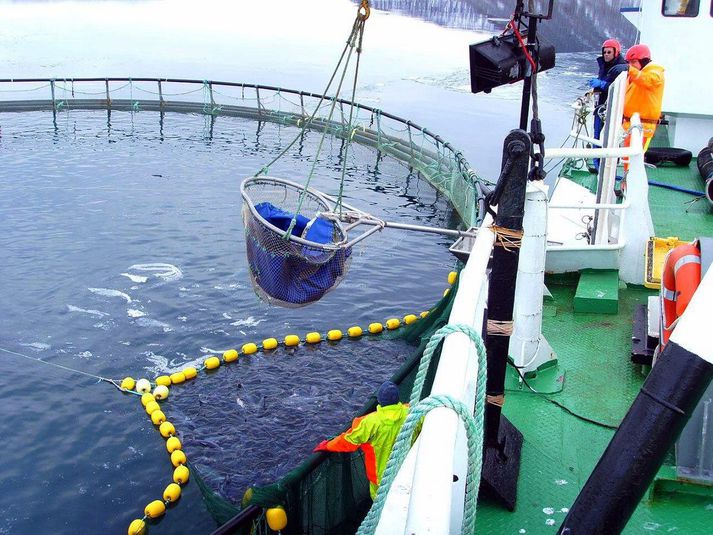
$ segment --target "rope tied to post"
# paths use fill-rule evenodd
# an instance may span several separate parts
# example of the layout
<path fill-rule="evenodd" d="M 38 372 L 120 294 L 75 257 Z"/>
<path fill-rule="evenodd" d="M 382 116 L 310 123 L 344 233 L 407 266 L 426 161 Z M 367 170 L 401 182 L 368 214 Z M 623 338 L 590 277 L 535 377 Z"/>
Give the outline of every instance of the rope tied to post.
<path fill-rule="evenodd" d="M 489 319 L 487 321 L 487 331 L 488 335 L 499 336 L 511 336 L 513 331 L 513 320 L 505 321 Z"/>
<path fill-rule="evenodd" d="M 466 431 L 468 451 L 468 461 L 462 533 L 470 535 L 474 532 L 477 506 L 477 496 L 481 478 L 484 422 L 487 371 L 486 350 L 481 336 L 474 328 L 464 324 L 449 324 L 436 331 L 430 338 L 420 362 L 410 399 L 411 408 L 395 442 L 383 473 L 374 503 L 357 531 L 357 535 L 369 535 L 375 533 L 389 491 L 399 469 L 406 457 L 410 448 L 412 436 L 421 420 L 427 413 L 435 408 L 445 407 L 454 411 L 462 421 Z M 475 397 L 475 408 L 473 412 L 461 401 L 445 395 L 434 395 L 418 401 L 423 389 L 425 378 L 433 353 L 444 338 L 455 332 L 466 334 L 474 344 L 477 352 L 478 370 Z"/>
<path fill-rule="evenodd" d="M 490 229 L 495 235 L 495 246 L 501 247 L 510 252 L 512 249 L 521 248 L 522 244 L 523 231 L 511 229 L 495 225 L 491 225 Z"/>

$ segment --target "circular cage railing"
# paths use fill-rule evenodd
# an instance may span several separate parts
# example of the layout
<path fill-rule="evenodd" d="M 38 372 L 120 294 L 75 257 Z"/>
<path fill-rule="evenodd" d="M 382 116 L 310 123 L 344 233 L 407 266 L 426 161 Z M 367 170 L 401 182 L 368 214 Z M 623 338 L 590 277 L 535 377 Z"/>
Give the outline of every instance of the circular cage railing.
<path fill-rule="evenodd" d="M 234 116 L 327 132 L 336 137 L 351 140 L 391 156 L 419 173 L 449 199 L 466 226 L 478 226 L 484 216 L 484 186 L 492 183 L 481 178 L 471 167 L 460 151 L 436 134 L 410 121 L 376 108 L 355 103 L 350 124 L 349 115 L 350 101 L 307 92 L 264 85 L 203 80 L 164 78 L 44 78 L 0 79 L 0 112 L 51 111 L 56 122 L 57 115 L 75 110 L 95 110 L 139 112 L 144 111 L 196 113 L 208 116 L 213 120 L 219 116 Z M 335 99 L 338 111 L 332 120 L 327 120 L 329 108 Z M 311 121 L 310 116 L 319 107 Z"/>

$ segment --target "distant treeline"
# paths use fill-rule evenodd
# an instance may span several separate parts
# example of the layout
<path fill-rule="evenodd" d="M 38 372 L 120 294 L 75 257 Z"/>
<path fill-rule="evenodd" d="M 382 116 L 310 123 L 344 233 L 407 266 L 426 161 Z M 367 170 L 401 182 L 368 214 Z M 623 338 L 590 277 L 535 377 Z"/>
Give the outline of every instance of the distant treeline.
<path fill-rule="evenodd" d="M 594 2 L 590 0 L 555 0 L 553 21 L 544 21 L 539 27 L 539 33 L 542 39 L 555 45 L 558 52 L 568 52 L 589 51 L 598 49 L 605 38 L 617 37 L 626 48 L 635 42 L 636 30 L 620 13 L 620 7 L 638 6 L 639 0 L 601 0 Z M 516 0 L 370 0 L 370 5 L 375 9 L 401 13 L 410 16 L 433 22 L 440 25 L 454 28 L 492 31 L 496 32 L 501 30 L 505 23 L 498 19 L 506 19 L 510 17 L 516 4 Z"/>

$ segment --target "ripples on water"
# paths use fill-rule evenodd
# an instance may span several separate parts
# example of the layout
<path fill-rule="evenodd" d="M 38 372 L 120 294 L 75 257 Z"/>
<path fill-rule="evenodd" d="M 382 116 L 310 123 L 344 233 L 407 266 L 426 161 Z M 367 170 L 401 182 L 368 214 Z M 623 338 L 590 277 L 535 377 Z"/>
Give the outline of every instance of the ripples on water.
<path fill-rule="evenodd" d="M 241 217 L 240 181 L 272 158 L 296 133 L 295 129 L 234 118 L 209 119 L 195 115 L 139 113 L 73 112 L 58 114 L 56 128 L 49 112 L 1 114 L 0 279 L 0 340 L 3 348 L 98 375 L 120 378 L 126 375 L 154 377 L 202 361 L 205 355 L 266 337 L 351 326 L 427 309 L 441 296 L 454 261 L 447 251 L 450 239 L 388 230 L 357 247 L 345 282 L 318 303 L 298 310 L 271 307 L 257 299 L 249 282 Z M 171 470 L 161 439 L 150 424 L 137 400 L 93 379 L 4 354 L 0 358 L 0 414 L 4 438 L 0 487 L 0 533 L 34 533 L 121 532 L 170 481 Z M 272 482 L 298 463 L 319 440 L 338 431 L 381 381 L 401 364 L 411 349 L 399 343 L 363 340 L 246 358 L 182 388 L 175 388 L 165 410 L 186 441 L 187 454 L 206 472 L 208 481 L 227 496 L 239 499 L 248 484 Z M 372 150 L 357 146 L 348 156 L 347 201 L 385 219 L 448 227 L 455 218 L 446 201 L 426 182 L 391 158 L 378 158 Z M 188 485 L 180 504 L 152 532 L 207 532 L 214 526 L 194 485 Z M 319 135 L 310 133 L 270 170 L 276 176 L 302 181 L 309 169 Z M 331 194 L 339 191 L 341 141 L 328 139 L 312 185 Z"/>

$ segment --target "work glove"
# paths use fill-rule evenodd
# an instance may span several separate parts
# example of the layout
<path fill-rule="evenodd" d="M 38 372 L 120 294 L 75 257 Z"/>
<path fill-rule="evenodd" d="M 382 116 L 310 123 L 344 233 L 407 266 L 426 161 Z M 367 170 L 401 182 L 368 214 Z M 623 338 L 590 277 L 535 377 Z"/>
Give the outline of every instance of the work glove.
<path fill-rule="evenodd" d="M 592 78 L 589 82 L 590 87 L 594 89 L 605 89 L 606 85 L 606 82 L 597 78 Z"/>
<path fill-rule="evenodd" d="M 313 450 L 313 452 L 328 451 L 327 444 L 328 444 L 328 440 L 322 440 Z"/>

